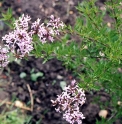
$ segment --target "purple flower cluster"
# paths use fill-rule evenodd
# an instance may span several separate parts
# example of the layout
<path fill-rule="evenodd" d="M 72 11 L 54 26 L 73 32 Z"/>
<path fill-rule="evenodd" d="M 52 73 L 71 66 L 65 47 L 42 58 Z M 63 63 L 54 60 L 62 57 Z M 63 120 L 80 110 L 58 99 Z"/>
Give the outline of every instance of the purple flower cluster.
<path fill-rule="evenodd" d="M 28 24 L 29 26 L 29 21 L 32 19 L 28 16 L 21 15 L 23 16 L 21 17 L 17 20 L 15 21 L 14 26 L 14 31 L 11 32 L 3 37 L 2 38 L 3 42 L 4 40 L 6 44 L 4 45 L 7 46 L 8 50 L 13 53 L 16 58 L 22 58 L 29 53 L 29 52 L 33 50 L 32 39 L 31 35 L 30 37 L 28 30 L 29 28 Z"/>
<path fill-rule="evenodd" d="M 46 41 L 50 41 L 53 42 L 54 40 L 54 38 L 52 38 L 56 35 L 59 35 L 59 28 L 63 28 L 64 24 L 63 23 L 59 18 L 57 19 L 56 20 L 52 14 L 50 17 L 50 19 L 48 23 L 46 24 L 44 23 L 40 24 L 40 19 L 36 19 L 38 20 L 31 24 L 30 25 L 30 20 L 31 20 L 30 16 L 26 15 L 25 17 L 24 13 L 19 19 L 15 21 L 14 26 L 14 30 L 8 34 L 3 37 L 2 38 L 3 41 L 5 41 L 5 44 L 7 51 L 11 52 L 16 58 L 20 58 L 20 59 L 26 56 L 34 49 L 33 46 L 33 35 L 38 35 L 39 38 L 42 43 L 46 43 Z M 0 65 L 3 67 L 3 65 L 7 65 L 7 58 L 8 58 L 6 54 L 7 54 L 7 52 L 3 54 L 2 51 L 0 55 L 1 57 L 3 56 L 3 57 L 3 61 L 5 57 L 6 59 L 5 64 Z M 1 62 L 4 63 L 4 61 Z"/>
<path fill-rule="evenodd" d="M 0 46 L 0 67 L 5 67 L 8 63 L 9 62 L 8 59 L 7 53 L 10 52 L 6 49 L 8 48 L 1 48 Z"/>
<path fill-rule="evenodd" d="M 61 95 L 58 95 L 57 99 L 55 101 L 53 100 L 50 101 L 53 103 L 53 106 L 57 106 L 57 108 L 55 110 L 58 112 L 63 112 L 63 118 L 68 122 L 71 124 L 74 124 L 76 122 L 79 124 L 83 123 L 82 122 L 82 118 L 83 119 L 85 118 L 82 113 L 82 112 L 79 111 L 79 106 L 82 106 L 85 102 L 86 98 L 83 90 L 78 87 L 78 85 L 77 85 L 75 80 L 74 80 L 70 83 L 72 84 L 66 87 L 65 88 Z"/>
<path fill-rule="evenodd" d="M 59 29 L 64 27 L 63 21 L 62 23 L 60 20 L 60 18 L 55 19 L 53 15 L 50 16 L 50 21 L 45 25 L 44 23 L 40 24 L 40 19 L 36 19 L 38 20 L 33 23 L 32 22 L 31 31 L 30 33 L 33 35 L 33 34 L 37 34 L 39 36 L 40 40 L 40 42 L 41 40 L 43 44 L 44 43 L 48 40 L 52 42 L 54 41 L 54 40 L 53 36 L 58 35 L 59 35 Z"/>

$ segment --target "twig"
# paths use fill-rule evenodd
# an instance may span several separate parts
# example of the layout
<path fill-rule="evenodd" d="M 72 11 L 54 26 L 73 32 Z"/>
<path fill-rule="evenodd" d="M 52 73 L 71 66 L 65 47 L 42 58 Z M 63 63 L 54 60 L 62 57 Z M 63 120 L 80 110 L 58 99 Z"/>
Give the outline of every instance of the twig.
<path fill-rule="evenodd" d="M 27 86 L 27 87 L 30 94 L 31 104 L 31 111 L 33 111 L 33 107 L 34 105 L 32 92 L 30 87 L 28 83 Z"/>
<path fill-rule="evenodd" d="M 118 113 L 116 111 L 112 116 L 108 118 L 108 122 L 109 121 Z"/>
<path fill-rule="evenodd" d="M 4 102 L 2 104 L 12 105 L 19 108 L 26 110 L 31 111 L 31 108 L 27 107 L 23 105 L 24 106 L 20 106 L 16 104 L 16 101 L 15 102 L 15 103 L 14 103 L 7 101 L 0 100 L 0 102 Z"/>

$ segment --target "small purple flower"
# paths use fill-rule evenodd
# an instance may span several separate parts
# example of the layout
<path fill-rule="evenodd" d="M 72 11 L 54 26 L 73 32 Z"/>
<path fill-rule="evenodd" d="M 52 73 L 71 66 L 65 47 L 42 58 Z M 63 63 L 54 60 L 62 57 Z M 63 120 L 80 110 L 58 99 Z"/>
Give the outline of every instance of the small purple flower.
<path fill-rule="evenodd" d="M 54 15 L 52 15 L 50 16 L 50 20 L 47 24 L 47 27 L 51 27 L 52 28 L 54 33 L 52 34 L 59 35 L 59 34 L 60 30 L 59 32 L 60 27 L 62 30 L 64 28 L 64 24 L 63 23 L 60 19 L 61 18 L 55 18 Z"/>
<path fill-rule="evenodd" d="M 25 56 L 30 53 L 30 51 L 34 50 L 33 49 L 32 42 L 32 36 L 31 38 L 26 30 L 19 29 L 17 29 L 15 30 L 7 35 L 6 35 L 3 37 L 1 38 L 6 41 L 5 47 L 6 45 L 10 51 L 16 56 L 14 57 L 21 58 Z"/>
<path fill-rule="evenodd" d="M 72 113 L 66 112 L 63 114 L 63 118 L 68 122 L 71 124 L 74 124 L 76 121 L 78 124 L 82 124 L 82 120 L 80 119 L 85 119 L 85 118 L 81 112 L 79 112 L 79 108 L 76 112 L 75 109 Z"/>
<path fill-rule="evenodd" d="M 39 38 L 42 43 L 47 43 L 45 42 L 49 41 L 53 42 L 54 41 L 54 37 L 55 35 L 59 35 L 59 31 L 60 32 L 59 30 L 61 27 L 62 29 L 64 25 L 63 22 L 61 22 L 59 18 L 55 19 L 53 15 L 50 16 L 50 21 L 46 24 L 44 23 L 40 24 L 40 19 L 37 19 L 37 22 L 36 20 L 33 24 L 32 22 L 30 34 L 33 35 L 33 34 L 37 34 L 39 37 Z"/>
<path fill-rule="evenodd" d="M 34 32 L 35 31 L 39 29 L 38 28 L 40 24 L 40 19 L 39 18 L 34 22 L 32 23 L 31 28 Z"/>
<path fill-rule="evenodd" d="M 62 28 L 63 30 L 64 25 L 62 21 L 61 22 L 60 18 L 55 18 L 54 15 L 52 15 L 50 16 L 50 20 L 47 24 L 47 27 L 51 27 L 50 26 L 54 28 L 52 29 L 57 29 Z"/>
<path fill-rule="evenodd" d="M 14 26 L 15 24 L 15 29 L 19 29 L 28 30 L 28 24 L 31 19 L 30 16 L 26 15 L 26 17 L 23 13 L 22 17 L 19 17 L 19 19 L 15 21 Z"/>
<path fill-rule="evenodd" d="M 14 31 L 11 32 L 3 37 L 2 36 L 2 40 L 6 42 L 5 46 L 7 46 L 7 47 L 10 51 L 11 52 L 13 53 L 16 58 L 22 58 L 29 54 L 33 49 L 32 38 L 32 36 L 30 35 L 28 31 L 29 27 L 29 24 L 28 24 L 31 19 L 30 16 L 26 15 L 25 17 L 23 13 L 22 17 L 21 17 L 17 20 L 16 20 L 14 24 L 15 28 Z"/>
<path fill-rule="evenodd" d="M 3 67 L 4 67 L 9 63 L 8 59 L 8 55 L 7 55 L 9 51 L 8 50 L 6 47 L 1 48 L 0 46 L 0 68 Z"/>
<path fill-rule="evenodd" d="M 65 87 L 64 92 L 63 90 L 62 94 L 58 95 L 56 100 L 51 100 L 51 101 L 53 104 L 53 106 L 59 106 L 56 109 L 57 112 L 63 112 L 63 118 L 71 124 L 74 124 L 76 122 L 79 124 L 83 123 L 82 122 L 82 118 L 83 119 L 85 118 L 81 112 L 79 110 L 79 106 L 82 106 L 85 102 L 86 98 L 83 90 L 81 89 L 79 89 L 78 85 L 77 85 L 75 80 L 73 80 L 69 86 Z"/>

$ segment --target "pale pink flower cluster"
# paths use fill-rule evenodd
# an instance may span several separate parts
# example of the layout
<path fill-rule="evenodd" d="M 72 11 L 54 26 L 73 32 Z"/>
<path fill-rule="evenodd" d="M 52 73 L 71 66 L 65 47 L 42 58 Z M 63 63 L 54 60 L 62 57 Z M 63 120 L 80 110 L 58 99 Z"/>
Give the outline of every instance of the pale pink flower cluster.
<path fill-rule="evenodd" d="M 3 47 L 2 49 L 0 46 L 0 67 L 5 67 L 8 63 L 9 62 L 8 59 L 7 53 L 10 52 L 6 49 L 8 48 Z"/>
<path fill-rule="evenodd" d="M 55 19 L 53 15 L 50 16 L 50 21 L 45 25 L 44 23 L 40 24 L 40 19 L 37 19 L 37 22 L 36 20 L 33 24 L 32 22 L 31 30 L 31 34 L 37 34 L 39 36 L 40 40 L 41 41 L 43 42 L 41 43 L 46 43 L 44 42 L 49 41 L 53 42 L 54 40 L 53 36 L 58 35 L 59 35 L 59 29 L 64 27 L 63 21 L 62 23 L 60 20 L 60 18 Z"/>
<path fill-rule="evenodd" d="M 3 37 L 2 38 L 3 41 L 5 41 L 5 45 L 9 52 L 12 52 L 15 57 L 20 59 L 26 56 L 34 49 L 33 44 L 33 37 L 34 35 L 38 35 L 40 40 L 42 43 L 46 43 L 48 41 L 54 42 L 54 38 L 52 38 L 56 35 L 59 35 L 59 28 L 63 28 L 64 24 L 63 23 L 59 18 L 57 19 L 56 20 L 52 14 L 50 17 L 50 19 L 48 23 L 46 24 L 42 23 L 41 25 L 40 23 L 40 19 L 36 19 L 38 20 L 31 24 L 30 25 L 30 20 L 31 20 L 30 16 L 26 15 L 25 17 L 24 13 L 19 19 L 15 21 L 14 26 L 14 30 L 8 34 Z M 1 52 L 1 56 L 3 56 L 2 54 Z M 5 56 L 7 56 L 6 54 Z"/>
<path fill-rule="evenodd" d="M 7 46 L 8 50 L 13 53 L 15 57 L 20 58 L 22 58 L 29 54 L 31 50 L 32 51 L 33 50 L 32 39 L 32 38 L 29 34 L 29 21 L 32 19 L 28 16 L 24 16 L 24 15 L 23 13 L 22 17 L 21 17 L 17 20 L 15 21 L 14 26 L 14 31 L 11 32 L 3 37 L 2 38 L 3 41 L 5 41 L 5 46 Z"/>
<path fill-rule="evenodd" d="M 82 106 L 85 102 L 86 99 L 84 91 L 77 86 L 79 85 L 77 85 L 75 80 L 74 80 L 70 83 L 72 84 L 66 87 L 65 88 L 61 95 L 58 95 L 57 99 L 55 101 L 53 100 L 50 101 L 53 103 L 53 106 L 57 106 L 57 108 L 55 110 L 58 112 L 63 112 L 63 118 L 68 122 L 71 124 L 73 124 L 77 122 L 78 124 L 82 124 L 82 119 L 84 119 L 85 118 L 83 114 L 81 114 L 83 113 L 79 111 L 79 106 Z"/>

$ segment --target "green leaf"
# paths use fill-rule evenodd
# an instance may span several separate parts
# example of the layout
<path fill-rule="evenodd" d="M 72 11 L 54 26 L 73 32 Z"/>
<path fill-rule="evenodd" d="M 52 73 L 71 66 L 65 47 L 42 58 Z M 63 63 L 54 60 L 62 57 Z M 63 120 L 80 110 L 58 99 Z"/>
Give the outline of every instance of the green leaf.
<path fill-rule="evenodd" d="M 31 80 L 33 81 L 37 81 L 38 76 L 39 77 L 42 77 L 44 74 L 41 72 L 36 72 L 38 73 L 32 73 L 31 76 Z"/>
<path fill-rule="evenodd" d="M 65 81 L 61 81 L 60 83 L 60 87 L 61 87 L 63 91 L 66 86 L 66 82 Z"/>
<path fill-rule="evenodd" d="M 20 74 L 20 78 L 24 78 L 28 75 L 24 72 L 21 72 Z"/>

